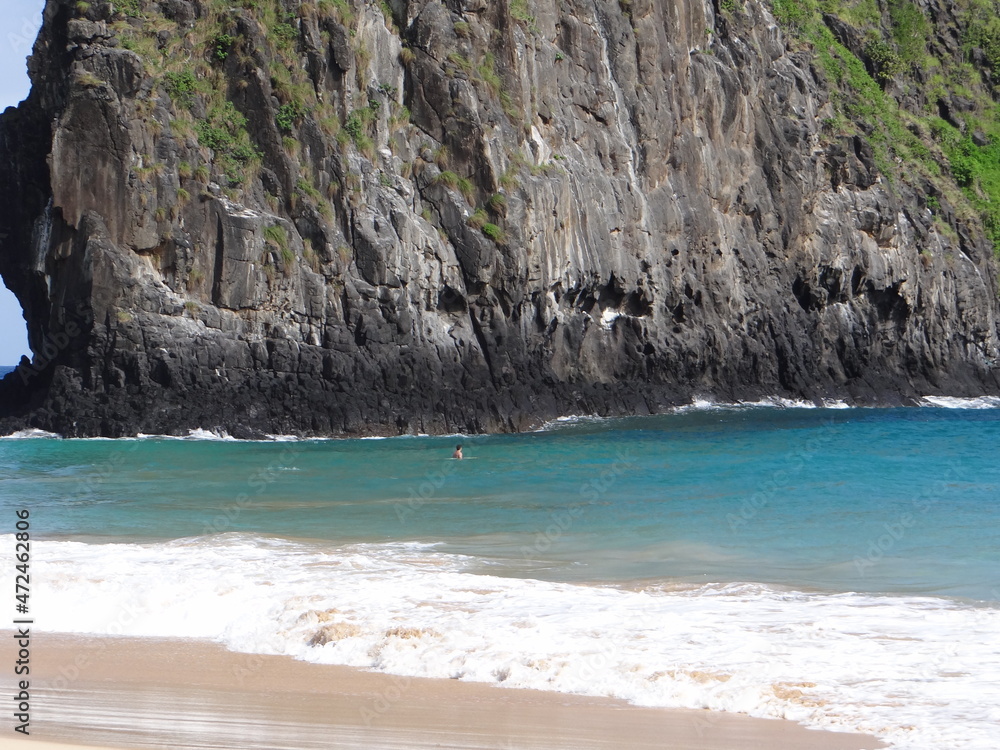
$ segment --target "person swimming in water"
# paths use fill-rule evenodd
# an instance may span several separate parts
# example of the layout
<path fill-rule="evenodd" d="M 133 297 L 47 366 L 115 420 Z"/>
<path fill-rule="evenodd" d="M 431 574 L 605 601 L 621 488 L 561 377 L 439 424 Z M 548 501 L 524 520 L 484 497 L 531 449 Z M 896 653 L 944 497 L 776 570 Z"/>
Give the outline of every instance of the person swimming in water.
<path fill-rule="evenodd" d="M 462 448 L 462 444 L 458 444 L 452 456 L 453 459 L 463 459 Z"/>

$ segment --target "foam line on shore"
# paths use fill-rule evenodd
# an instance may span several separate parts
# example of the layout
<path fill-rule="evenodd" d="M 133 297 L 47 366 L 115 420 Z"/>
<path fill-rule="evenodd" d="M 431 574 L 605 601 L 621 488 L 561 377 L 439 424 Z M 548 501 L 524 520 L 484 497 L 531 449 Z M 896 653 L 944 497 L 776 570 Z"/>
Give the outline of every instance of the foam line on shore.
<path fill-rule="evenodd" d="M 1000 715 L 1000 686 L 990 677 L 1000 670 L 1000 606 L 967 604 L 936 597 L 804 593 L 753 583 L 708 585 L 682 589 L 649 586 L 638 591 L 467 573 L 477 559 L 444 553 L 427 543 L 320 545 L 246 534 L 230 533 L 161 543 L 89 544 L 77 541 L 33 542 L 33 572 L 48 583 L 32 599 L 37 621 L 54 631 L 211 639 L 239 652 L 288 655 L 303 661 L 351 666 L 414 677 L 434 677 L 624 699 L 639 705 L 721 710 L 768 718 L 788 718 L 812 727 L 867 732 L 912 749 L 994 750 L 992 735 Z M 939 698 L 943 689 L 954 697 L 943 705 Z"/>

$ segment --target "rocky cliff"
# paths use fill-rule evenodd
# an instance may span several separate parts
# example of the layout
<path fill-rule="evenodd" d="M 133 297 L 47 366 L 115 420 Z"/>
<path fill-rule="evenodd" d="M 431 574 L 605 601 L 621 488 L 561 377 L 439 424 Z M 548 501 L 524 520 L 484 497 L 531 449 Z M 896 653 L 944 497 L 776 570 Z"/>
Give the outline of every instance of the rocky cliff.
<path fill-rule="evenodd" d="M 843 3 L 840 15 L 807 3 L 724 0 L 509 0 L 389 0 L 123 0 L 117 3 L 50 0 L 30 64 L 32 95 L 0 120 L 0 274 L 22 303 L 34 356 L 1 384 L 6 429 L 30 425 L 70 435 L 174 433 L 201 426 L 243 435 L 274 433 L 334 434 L 516 430 L 568 413 L 645 414 L 697 396 L 728 400 L 778 396 L 892 404 L 930 393 L 998 393 L 997 281 L 975 174 L 955 177 L 966 138 L 991 149 L 993 137 L 970 119 L 988 111 L 993 93 L 990 60 L 961 34 L 970 17 L 951 2 L 906 3 L 926 22 L 922 53 L 967 74 L 960 95 L 924 80 L 895 31 L 899 2 Z"/>

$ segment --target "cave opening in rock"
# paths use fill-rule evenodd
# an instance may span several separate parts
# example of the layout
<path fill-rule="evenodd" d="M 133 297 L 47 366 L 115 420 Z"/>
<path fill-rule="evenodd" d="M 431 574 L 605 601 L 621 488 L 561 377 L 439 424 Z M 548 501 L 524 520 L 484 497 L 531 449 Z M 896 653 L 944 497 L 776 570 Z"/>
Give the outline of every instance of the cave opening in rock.
<path fill-rule="evenodd" d="M 9 106 L 15 106 L 29 95 L 30 83 L 27 72 L 26 58 L 30 54 L 41 23 L 44 0 L 12 0 L 4 4 L 7 43 L 0 48 L 0 69 L 5 73 L 0 79 L 0 111 Z M 22 355 L 32 357 L 27 341 L 27 329 L 20 304 L 14 294 L 0 282 L 0 376 L 18 364 Z"/>
<path fill-rule="evenodd" d="M 20 304 L 14 294 L 4 286 L 0 286 L 0 375 L 4 374 L 9 368 L 14 368 L 19 362 L 22 355 L 31 356 L 27 341 L 27 329 Z"/>

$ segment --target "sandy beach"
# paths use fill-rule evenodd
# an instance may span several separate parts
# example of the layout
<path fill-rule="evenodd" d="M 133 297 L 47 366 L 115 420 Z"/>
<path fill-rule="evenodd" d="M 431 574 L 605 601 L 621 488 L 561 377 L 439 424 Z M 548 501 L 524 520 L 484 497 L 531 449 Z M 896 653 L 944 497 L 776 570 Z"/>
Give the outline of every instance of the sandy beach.
<path fill-rule="evenodd" d="M 0 746 L 52 750 L 81 745 L 112 748 L 481 748 L 539 750 L 598 748 L 668 748 L 676 750 L 768 749 L 857 750 L 881 747 L 877 740 L 861 735 L 811 731 L 789 722 L 702 711 L 639 708 L 619 701 L 453 681 L 397 677 L 341 667 L 310 664 L 282 657 L 231 653 L 212 643 L 184 640 L 90 637 L 36 634 L 31 641 L 31 738 L 21 739 L 10 726 L 4 731 Z M 2 659 L 12 664 L 14 639 L 6 632 Z M 14 684 L 8 672 L 3 681 L 7 690 Z"/>

